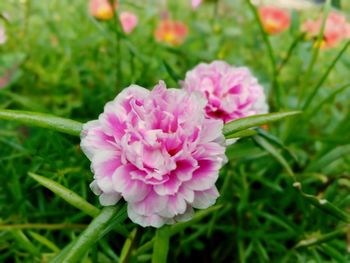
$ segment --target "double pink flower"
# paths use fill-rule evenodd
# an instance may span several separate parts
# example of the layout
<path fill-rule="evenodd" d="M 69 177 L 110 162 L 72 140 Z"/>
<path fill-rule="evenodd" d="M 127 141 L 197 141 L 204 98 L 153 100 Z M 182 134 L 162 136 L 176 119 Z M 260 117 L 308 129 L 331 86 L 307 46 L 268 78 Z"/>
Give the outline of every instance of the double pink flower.
<path fill-rule="evenodd" d="M 224 122 L 251 115 L 267 112 L 267 106 L 262 88 L 247 68 L 233 67 L 224 62 L 218 61 L 209 64 L 201 64 L 187 73 L 182 89 L 167 89 L 162 81 L 151 91 L 135 85 L 126 88 L 112 101 L 106 104 L 104 111 L 97 120 L 91 121 L 84 125 L 82 135 L 81 148 L 90 160 L 94 178 L 91 187 L 95 194 L 99 195 L 100 203 L 105 206 L 116 204 L 122 197 L 128 204 L 128 215 L 132 221 L 143 226 L 159 227 L 165 224 L 189 220 L 193 214 L 193 208 L 204 209 L 214 204 L 219 194 L 215 185 L 219 175 L 219 170 L 226 163 L 225 150 L 225 142 L 222 130 Z"/>

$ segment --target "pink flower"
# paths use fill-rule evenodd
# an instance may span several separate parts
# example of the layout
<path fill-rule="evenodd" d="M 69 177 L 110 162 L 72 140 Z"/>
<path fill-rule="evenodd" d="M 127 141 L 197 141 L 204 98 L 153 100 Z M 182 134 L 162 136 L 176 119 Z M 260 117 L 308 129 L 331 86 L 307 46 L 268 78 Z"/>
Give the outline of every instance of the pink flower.
<path fill-rule="evenodd" d="M 182 44 L 185 40 L 188 34 L 188 30 L 187 25 L 180 21 L 175 21 L 167 19 L 163 20 L 161 20 L 154 32 L 155 37 L 158 42 L 161 42 L 169 44 L 173 46 L 177 46 Z"/>
<path fill-rule="evenodd" d="M 118 5 L 118 1 L 116 0 L 115 0 L 113 5 L 111 4 L 109 0 L 90 0 L 89 5 L 89 10 L 90 14 L 98 19 L 103 20 L 108 20 L 112 18 L 114 16 L 115 10 L 116 9 Z"/>
<path fill-rule="evenodd" d="M 91 121 L 84 125 L 82 135 L 81 148 L 91 161 L 94 178 L 91 187 L 95 194 L 99 195 L 100 203 L 105 206 L 114 205 L 122 198 L 128 203 L 128 215 L 132 221 L 143 226 L 159 227 L 163 225 L 190 219 L 193 213 L 193 208 L 204 209 L 214 204 L 219 194 L 215 186 L 219 171 L 226 160 L 225 154 L 224 139 L 222 133 L 223 124 L 221 120 L 206 119 L 204 109 L 206 100 L 197 94 L 189 94 L 183 90 L 173 89 L 166 89 L 165 84 L 161 82 L 151 91 L 133 84 L 124 90 L 112 101 L 106 104 L 104 111 L 97 120 Z"/>
<path fill-rule="evenodd" d="M 247 67 L 235 67 L 230 65 L 223 61 L 215 61 L 209 64 L 202 63 L 198 65 L 192 70 L 187 72 L 185 79 L 182 83 L 183 88 L 190 92 L 198 91 L 205 95 L 208 101 L 205 109 L 208 118 L 222 119 L 225 123 L 240 118 L 258 114 L 263 114 L 268 112 L 268 107 L 263 88 Z"/>
<path fill-rule="evenodd" d="M 131 33 L 138 23 L 138 19 L 136 15 L 130 12 L 121 12 L 119 17 L 120 19 L 121 24 L 124 32 L 128 34 Z"/>
<path fill-rule="evenodd" d="M 350 38 L 350 24 L 347 22 L 346 17 L 336 12 L 331 12 L 327 18 L 325 26 L 323 39 L 321 43 L 315 43 L 320 45 L 321 48 L 331 48 L 336 46 L 343 40 Z M 307 37 L 317 39 L 321 29 L 322 25 L 322 15 L 316 20 L 306 20 L 302 26 L 302 31 L 307 33 Z"/>
<path fill-rule="evenodd" d="M 1 25 L 0 26 L 0 45 L 4 44 L 6 41 L 7 40 L 5 28 Z"/>
<path fill-rule="evenodd" d="M 277 34 L 282 32 L 288 29 L 290 25 L 291 21 L 291 20 L 289 12 L 279 8 L 275 7 L 263 7 L 259 8 L 259 16 L 265 31 L 269 34 Z"/>
<path fill-rule="evenodd" d="M 203 0 L 192 0 L 191 3 L 192 5 L 192 9 L 195 10 L 201 5 L 202 1 Z"/>

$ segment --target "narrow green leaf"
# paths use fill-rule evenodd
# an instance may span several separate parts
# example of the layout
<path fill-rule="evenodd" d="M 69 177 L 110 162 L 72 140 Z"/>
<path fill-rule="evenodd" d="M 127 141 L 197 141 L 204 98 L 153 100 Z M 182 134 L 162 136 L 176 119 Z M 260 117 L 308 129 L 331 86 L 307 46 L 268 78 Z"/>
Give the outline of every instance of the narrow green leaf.
<path fill-rule="evenodd" d="M 13 236 L 20 246 L 20 247 L 24 249 L 30 253 L 36 255 L 40 255 L 39 250 L 37 249 L 23 232 L 24 231 L 18 230 L 13 230 L 12 232 Z"/>
<path fill-rule="evenodd" d="M 285 159 L 273 145 L 272 145 L 266 140 L 263 137 L 255 136 L 254 139 L 255 142 L 261 147 L 271 154 L 285 169 L 288 174 L 289 175 L 294 179 L 295 179 L 295 175 L 293 171 L 288 163 Z"/>
<path fill-rule="evenodd" d="M 133 230 L 128 237 L 124 243 L 120 256 L 120 260 L 119 261 L 120 263 L 124 263 L 128 262 L 129 257 L 131 253 L 131 250 L 133 246 L 137 232 L 137 228 L 134 228 Z"/>
<path fill-rule="evenodd" d="M 318 44 L 323 41 L 326 22 L 328 15 L 331 9 L 331 0 L 326 0 L 326 2 L 323 9 L 323 14 L 321 28 L 316 41 L 316 47 L 313 47 L 311 60 L 306 71 L 305 75 L 305 79 L 303 80 L 303 84 L 300 88 L 301 96 L 300 95 L 299 106 L 300 106 L 303 101 L 303 100 L 308 89 L 307 88 L 309 84 L 309 81 L 311 77 L 313 72 L 314 66 L 316 63 L 319 55 L 320 47 L 322 45 Z"/>
<path fill-rule="evenodd" d="M 170 228 L 171 236 L 172 236 L 178 233 L 196 223 L 200 221 L 205 217 L 218 210 L 223 207 L 221 206 L 223 205 L 215 205 L 217 206 L 213 206 L 207 209 L 196 212 L 195 216 L 189 221 L 185 222 L 180 222 L 171 226 Z"/>
<path fill-rule="evenodd" d="M 175 224 L 170 227 L 170 234 L 171 236 L 175 235 L 190 226 L 200 221 L 207 216 L 223 207 L 221 206 L 223 205 L 217 205 L 207 209 L 196 212 L 195 216 L 189 221 L 185 222 L 180 222 Z M 154 238 L 144 244 L 135 251 L 134 255 L 140 255 L 146 252 L 151 249 L 155 240 L 155 238 Z"/>
<path fill-rule="evenodd" d="M 100 237 L 100 233 L 107 227 L 110 221 L 116 214 L 118 210 L 116 206 L 109 206 L 111 207 L 106 207 L 102 209 L 101 213 L 92 221 L 88 227 L 78 238 L 74 243 L 69 245 L 70 248 L 65 256 L 63 257 L 62 262 L 73 263 L 78 262 L 82 259 L 85 254 L 92 246 L 92 245 L 98 241 Z"/>
<path fill-rule="evenodd" d="M 248 129 L 249 130 L 245 130 L 234 133 L 227 136 L 226 135 L 226 139 L 236 138 L 240 138 L 249 137 L 257 134 L 258 132 L 254 130 Z"/>
<path fill-rule="evenodd" d="M 49 129 L 69 134 L 79 136 L 82 129 L 82 123 L 69 119 L 67 119 L 48 114 L 34 112 L 13 110 L 0 110 L 0 119 L 20 122 L 20 123 L 31 126 L 35 126 Z"/>
<path fill-rule="evenodd" d="M 45 237 L 37 233 L 30 231 L 29 233 L 31 237 L 48 248 L 52 251 L 58 253 L 60 250 L 56 245 Z"/>
<path fill-rule="evenodd" d="M 256 127 L 273 122 L 275 122 L 288 117 L 296 115 L 302 113 L 299 111 L 292 111 L 290 112 L 284 112 L 265 114 L 257 115 L 244 118 L 241 118 L 230 122 L 224 125 L 223 132 L 225 136 L 228 136 L 238 132 L 244 130 L 254 127 Z"/>
<path fill-rule="evenodd" d="M 37 229 L 42 230 L 40 229 L 49 230 L 56 230 L 69 229 L 78 230 L 86 228 L 86 224 L 46 224 L 38 223 L 36 224 L 28 223 L 26 224 L 0 224 L 0 231 L 6 231 L 24 229 Z"/>
<path fill-rule="evenodd" d="M 255 243 L 255 247 L 257 252 L 260 256 L 258 257 L 260 258 L 264 261 L 262 262 L 269 262 L 270 260 L 270 259 L 266 250 L 260 240 L 256 240 Z"/>
<path fill-rule="evenodd" d="M 176 84 L 181 78 L 176 72 L 169 64 L 166 60 L 162 60 L 163 64 L 169 75 L 175 82 Z"/>
<path fill-rule="evenodd" d="M 306 119 L 308 120 L 311 118 L 321 109 L 323 105 L 325 105 L 330 102 L 340 93 L 341 93 L 350 87 L 350 83 L 348 83 L 333 91 L 325 98 L 318 103 L 311 109 L 307 112 L 306 113 Z"/>
<path fill-rule="evenodd" d="M 96 242 L 106 235 L 108 233 L 113 230 L 117 230 L 119 229 L 117 228 L 122 226 L 120 225 L 127 217 L 126 205 L 119 205 L 115 206 L 115 211 L 118 211 L 109 221 L 98 233 L 98 236 L 95 241 Z M 73 247 L 74 245 L 75 247 L 80 237 L 79 235 L 78 239 L 74 240 L 69 244 L 49 262 L 52 263 L 59 263 L 64 262 L 64 260 Z M 105 207 L 102 211 L 107 208 L 109 207 Z M 89 226 L 90 227 L 91 223 Z"/>
<path fill-rule="evenodd" d="M 331 71 L 332 71 L 336 64 L 340 59 L 346 51 L 350 45 L 350 40 L 349 40 L 338 54 L 331 64 L 327 69 L 323 76 L 322 76 L 320 80 L 312 90 L 311 93 L 306 100 L 305 104 L 303 105 L 302 109 L 305 110 L 309 107 L 311 103 L 321 87 L 324 83 L 328 77 Z"/>
<path fill-rule="evenodd" d="M 321 251 L 325 254 L 329 256 L 333 261 L 334 262 L 343 263 L 348 261 L 345 257 L 344 253 L 340 253 L 338 250 L 331 246 L 326 244 L 322 244 L 321 247 L 322 247 Z"/>
<path fill-rule="evenodd" d="M 43 107 L 39 104 L 34 102 L 32 98 L 26 96 L 22 96 L 10 91 L 4 90 L 2 90 L 0 94 L 8 97 L 14 101 L 15 102 L 32 111 L 45 111 L 45 108 Z"/>
<path fill-rule="evenodd" d="M 320 171 L 324 168 L 341 157 L 350 155 L 350 144 L 347 145 L 339 146 L 330 151 L 320 158 L 317 159 L 312 162 L 306 167 L 305 172 L 311 172 Z"/>
<path fill-rule="evenodd" d="M 297 188 L 300 192 L 303 198 L 316 207 L 328 214 L 331 215 L 336 218 L 345 222 L 350 223 L 350 215 L 334 205 L 327 200 L 325 199 L 321 199 L 315 196 L 304 193 L 301 189 L 301 185 L 299 182 L 295 182 L 297 183 L 294 183 L 294 187 Z"/>
<path fill-rule="evenodd" d="M 79 209 L 88 215 L 95 217 L 100 213 L 100 210 L 88 202 L 80 196 L 74 192 L 68 189 L 56 182 L 52 180 L 45 177 L 34 174 L 29 172 L 28 175 L 30 176 L 39 183 L 50 190 L 63 199 L 73 206 Z"/>
<path fill-rule="evenodd" d="M 274 135 L 264 130 L 265 129 L 258 128 L 257 130 L 259 135 L 263 137 L 269 141 L 276 145 L 280 148 L 288 153 L 293 159 L 297 164 L 299 162 L 297 156 L 283 143 L 281 139 L 280 139 Z"/>
<path fill-rule="evenodd" d="M 322 234 L 317 233 L 314 235 L 309 237 L 309 238 L 302 240 L 296 244 L 295 248 L 306 247 L 307 247 L 323 243 L 345 235 L 349 230 L 349 226 L 346 226 L 326 234 L 320 235 Z"/>
<path fill-rule="evenodd" d="M 170 230 L 168 226 L 163 226 L 163 227 L 156 230 L 155 239 L 153 249 L 152 259 L 152 263 L 166 263 L 169 249 L 169 244 L 171 233 L 170 235 Z"/>

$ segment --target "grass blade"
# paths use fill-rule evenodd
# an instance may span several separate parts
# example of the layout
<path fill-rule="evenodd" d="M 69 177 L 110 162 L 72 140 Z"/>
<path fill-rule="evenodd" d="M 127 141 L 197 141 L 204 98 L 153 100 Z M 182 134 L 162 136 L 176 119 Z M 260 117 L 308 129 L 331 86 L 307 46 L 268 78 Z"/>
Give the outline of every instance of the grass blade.
<path fill-rule="evenodd" d="M 199 211 L 198 211 L 195 215 L 190 221 L 177 223 L 176 224 L 171 226 L 170 229 L 170 234 L 171 236 L 175 235 L 190 226 L 200 221 L 207 216 L 223 207 L 221 206 L 223 205 L 216 205 L 205 210 Z M 155 240 L 154 238 L 153 238 L 140 247 L 135 251 L 134 255 L 140 255 L 146 252 L 151 249 Z"/>
<path fill-rule="evenodd" d="M 324 36 L 324 32 L 327 18 L 331 8 L 331 0 L 326 0 L 326 2 L 323 9 L 323 14 L 321 28 L 316 41 L 316 45 L 313 50 L 311 59 L 310 64 L 309 64 L 305 74 L 305 78 L 303 81 L 304 85 L 301 86 L 301 94 L 299 104 L 300 105 L 307 89 L 306 88 L 312 75 L 314 67 L 318 58 L 320 49 L 320 44 L 323 40 Z"/>
<path fill-rule="evenodd" d="M 257 131 L 248 129 L 249 130 L 245 130 L 234 133 L 227 136 L 226 135 L 226 139 L 237 138 L 241 138 L 253 136 L 257 134 L 258 133 Z"/>
<path fill-rule="evenodd" d="M 296 244 L 295 248 L 306 247 L 308 247 L 326 242 L 332 240 L 341 236 L 345 236 L 345 235 L 349 230 L 349 226 L 346 226 L 326 234 L 321 235 L 318 233 L 317 232 L 315 236 L 312 236 L 307 239 L 302 240 Z"/>
<path fill-rule="evenodd" d="M 15 121 L 19 122 L 26 125 L 40 127 L 49 129 L 72 135 L 79 136 L 82 129 L 82 123 L 69 119 L 67 119 L 48 114 L 34 112 L 13 110 L 0 110 L 0 119 Z"/>
<path fill-rule="evenodd" d="M 116 214 L 118 210 L 116 206 L 109 206 L 111 207 L 106 207 L 102 209 L 100 214 L 93 220 L 87 228 L 78 238 L 73 244 L 68 245 L 70 248 L 67 253 L 62 260 L 62 262 L 72 263 L 74 262 L 78 262 L 82 259 L 85 254 L 100 237 L 100 233 L 104 231 L 110 221 Z"/>
<path fill-rule="evenodd" d="M 350 215 L 334 205 L 332 203 L 325 199 L 321 199 L 315 196 L 304 193 L 301 189 L 301 185 L 299 182 L 295 182 L 297 183 L 294 183 L 294 187 L 297 188 L 300 192 L 303 198 L 316 207 L 328 214 L 340 220 L 345 222 L 350 223 Z"/>
<path fill-rule="evenodd" d="M 45 177 L 37 175 L 33 173 L 28 173 L 28 175 L 38 182 L 40 184 L 47 188 L 66 201 L 73 206 L 79 209 L 88 215 L 95 217 L 100 213 L 100 210 L 88 202 L 80 196 L 74 192 L 54 181 Z"/>
<path fill-rule="evenodd" d="M 120 256 L 120 260 L 119 261 L 120 263 L 124 263 L 129 262 L 129 257 L 131 253 L 136 236 L 137 232 L 137 228 L 134 228 L 133 230 L 128 237 L 124 243 Z"/>
<path fill-rule="evenodd" d="M 350 144 L 347 145 L 339 146 L 335 148 L 321 157 L 317 159 L 312 162 L 306 167 L 305 172 L 313 172 L 320 171 L 327 166 L 338 159 L 344 156 L 346 156 L 350 154 Z"/>
<path fill-rule="evenodd" d="M 48 248 L 52 251 L 56 253 L 58 253 L 60 250 L 56 245 L 45 237 L 37 233 L 30 231 L 29 233 L 31 237 Z"/>
<path fill-rule="evenodd" d="M 324 99 L 319 102 L 316 106 L 309 110 L 309 113 L 306 113 L 306 119 L 308 120 L 310 119 L 321 109 L 323 105 L 325 105 L 330 102 L 340 93 L 341 93 L 350 87 L 350 83 L 348 83 L 335 90 Z"/>
<path fill-rule="evenodd" d="M 164 227 L 157 229 L 156 232 L 154 244 L 153 249 L 152 259 L 152 263 L 166 263 L 167 261 L 167 257 L 169 248 L 170 234 L 169 227 L 165 226 Z"/>
<path fill-rule="evenodd" d="M 302 113 L 299 111 L 291 111 L 289 112 L 284 112 L 265 114 L 257 115 L 244 118 L 241 118 L 230 122 L 224 125 L 223 132 L 225 136 L 226 137 L 238 132 L 241 131 L 254 127 L 260 126 L 264 124 L 269 124 L 267 123 L 275 122 L 288 117 L 296 115 Z"/>
<path fill-rule="evenodd" d="M 38 256 L 39 255 L 40 255 L 38 248 L 35 246 L 21 230 L 13 230 L 12 233 L 13 236 L 20 246 L 20 247 L 24 249 L 30 253 Z"/>
<path fill-rule="evenodd" d="M 336 57 L 332 62 L 330 66 L 327 69 L 325 73 L 322 77 L 321 79 L 313 89 L 310 95 L 306 100 L 305 104 L 303 105 L 302 109 L 305 110 L 309 107 L 311 103 L 321 87 L 324 83 L 328 77 L 331 71 L 332 71 L 336 64 L 343 55 L 350 45 L 350 40 L 349 40 L 342 49 Z"/>
<path fill-rule="evenodd" d="M 292 169 L 289 164 L 285 159 L 274 146 L 269 143 L 268 141 L 261 137 L 256 136 L 255 135 L 254 140 L 260 147 L 264 149 L 274 157 L 285 169 L 288 174 L 289 175 L 294 179 L 295 179 L 295 175 Z"/>

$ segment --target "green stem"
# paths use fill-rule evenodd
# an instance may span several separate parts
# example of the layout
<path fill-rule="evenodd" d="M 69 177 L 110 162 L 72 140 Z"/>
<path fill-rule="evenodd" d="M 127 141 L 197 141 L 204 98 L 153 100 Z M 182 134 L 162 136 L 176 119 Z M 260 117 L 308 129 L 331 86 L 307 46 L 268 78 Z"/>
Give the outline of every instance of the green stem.
<path fill-rule="evenodd" d="M 349 40 L 342 49 L 333 61 L 331 65 L 330 65 L 325 73 L 317 84 L 312 91 L 310 95 L 306 100 L 305 104 L 304 104 L 302 109 L 305 110 L 309 107 L 312 101 L 318 92 L 320 88 L 328 77 L 331 71 L 332 71 L 336 64 L 348 48 L 350 44 L 350 40 Z"/>
<path fill-rule="evenodd" d="M 106 207 L 102 209 L 101 213 L 92 221 L 88 227 L 78 238 L 74 243 L 62 261 L 68 263 L 81 262 L 82 259 L 87 251 L 91 248 L 94 243 L 98 241 L 100 234 L 105 228 L 108 224 L 111 219 L 115 216 L 118 210 L 116 206 L 109 206 L 111 207 Z"/>
<path fill-rule="evenodd" d="M 316 236 L 318 237 L 312 237 L 301 241 L 294 247 L 297 248 L 304 247 L 308 247 L 326 242 L 345 235 L 349 230 L 349 226 L 348 225 L 329 233 L 322 235 Z"/>
<path fill-rule="evenodd" d="M 258 12 L 252 3 L 251 0 L 246 0 L 247 3 L 252 12 L 257 23 L 259 27 L 263 40 L 264 43 L 268 52 L 268 55 L 270 59 L 272 71 L 271 73 L 272 79 L 272 87 L 270 93 L 269 102 L 270 100 L 270 105 L 272 109 L 277 108 L 277 110 L 280 106 L 281 92 L 278 79 L 276 58 L 270 41 L 268 36 L 265 31 L 260 18 Z"/>
<path fill-rule="evenodd" d="M 118 12 L 115 12 L 114 19 L 114 25 L 115 39 L 115 43 L 116 61 L 117 65 L 116 71 L 117 69 L 116 80 L 116 85 L 118 90 L 122 84 L 122 77 L 121 68 L 122 70 L 121 64 L 122 60 L 121 55 L 121 34 L 123 34 L 121 28 L 120 19 L 119 21 L 119 16 Z"/>
<path fill-rule="evenodd" d="M 300 89 L 301 94 L 300 95 L 299 106 L 300 106 L 302 102 L 305 95 L 306 88 L 313 72 L 314 65 L 315 65 L 318 58 L 320 48 L 320 44 L 324 37 L 324 32 L 327 18 L 331 8 L 331 0 L 327 0 L 323 10 L 323 18 L 320 32 L 317 38 L 316 46 L 314 47 L 312 55 L 311 61 L 306 71 L 305 78 L 303 81 L 303 84 Z"/>
<path fill-rule="evenodd" d="M 170 234 L 169 227 L 165 226 L 156 230 L 155 240 L 153 250 L 152 259 L 152 263 L 166 263 L 167 261 L 168 252 L 169 248 Z"/>
<path fill-rule="evenodd" d="M 276 70 L 276 74 L 279 75 L 284 67 L 288 62 L 295 49 L 303 38 L 305 37 L 305 34 L 301 34 L 297 36 L 293 41 L 287 52 L 287 54 L 279 65 Z"/>
<path fill-rule="evenodd" d="M 332 93 L 328 96 L 322 100 L 318 103 L 313 108 L 306 112 L 305 120 L 309 121 L 322 107 L 324 105 L 325 105 L 330 102 L 340 93 L 344 91 L 350 87 L 350 83 L 347 83 L 336 90 L 332 91 Z"/>

